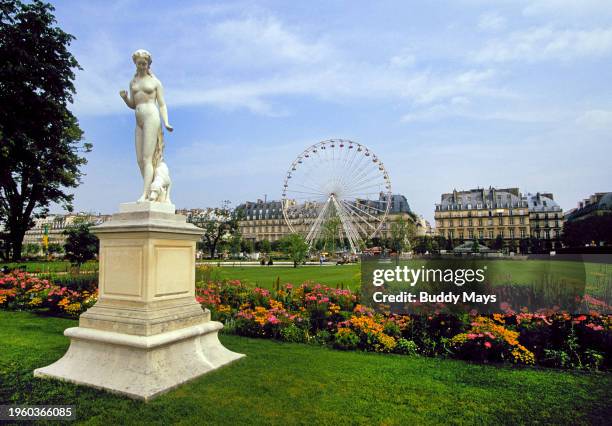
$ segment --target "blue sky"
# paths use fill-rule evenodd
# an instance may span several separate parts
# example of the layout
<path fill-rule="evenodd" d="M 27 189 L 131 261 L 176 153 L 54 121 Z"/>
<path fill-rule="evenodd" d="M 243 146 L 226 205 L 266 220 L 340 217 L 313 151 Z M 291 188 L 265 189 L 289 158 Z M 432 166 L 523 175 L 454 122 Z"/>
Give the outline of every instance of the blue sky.
<path fill-rule="evenodd" d="M 612 191 L 612 2 L 605 0 L 462 0 L 409 2 L 285 2 L 54 1 L 59 26 L 78 38 L 70 48 L 84 69 L 77 74 L 74 110 L 93 149 L 82 185 L 76 190 L 75 209 L 112 214 L 121 202 L 132 201 L 140 196 L 141 184 L 133 147 L 134 117 L 118 95 L 135 73 L 130 54 L 141 47 L 153 54 L 153 71 L 164 85 L 170 120 L 176 131 L 166 138 L 166 155 L 173 181 L 173 201 L 179 208 L 215 206 L 228 198 L 234 205 L 247 200 L 280 198 L 283 177 L 292 161 L 305 147 L 328 138 L 347 138 L 369 146 L 384 162 L 391 177 L 394 192 L 405 194 L 413 210 L 431 220 L 435 204 L 443 192 L 485 186 L 517 186 L 524 192 L 551 191 L 564 210 L 595 191 Z"/>

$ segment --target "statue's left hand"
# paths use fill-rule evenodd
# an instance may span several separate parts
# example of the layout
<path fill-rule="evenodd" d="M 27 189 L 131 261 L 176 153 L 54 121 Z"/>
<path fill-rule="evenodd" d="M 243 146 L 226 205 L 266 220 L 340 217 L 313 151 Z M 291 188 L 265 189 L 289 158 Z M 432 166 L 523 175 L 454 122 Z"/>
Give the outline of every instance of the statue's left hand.
<path fill-rule="evenodd" d="M 165 124 L 165 128 L 170 132 L 172 132 L 174 130 L 173 127 L 169 124 Z"/>

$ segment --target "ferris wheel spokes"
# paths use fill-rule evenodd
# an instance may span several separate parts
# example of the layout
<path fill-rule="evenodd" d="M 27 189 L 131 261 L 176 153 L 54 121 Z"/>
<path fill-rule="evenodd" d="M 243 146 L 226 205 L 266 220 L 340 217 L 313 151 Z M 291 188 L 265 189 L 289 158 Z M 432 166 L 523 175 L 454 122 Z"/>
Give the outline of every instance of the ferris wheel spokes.
<path fill-rule="evenodd" d="M 283 198 L 283 214 L 291 231 L 295 232 L 294 223 L 302 232 L 311 248 L 315 245 L 320 238 L 332 238 L 347 242 L 352 252 L 358 252 L 363 245 L 363 241 L 373 237 L 381 228 L 389 212 L 391 203 L 391 184 L 388 174 L 379 158 L 365 146 L 348 140 L 338 139 L 330 139 L 313 145 L 303 151 L 292 163 L 284 181 Z"/>
<path fill-rule="evenodd" d="M 315 220 L 314 225 L 310 229 L 308 235 L 306 236 L 306 240 L 309 245 L 312 245 L 314 240 L 321 230 L 321 226 L 326 213 L 330 203 L 330 199 L 329 197 L 321 209 Z"/>

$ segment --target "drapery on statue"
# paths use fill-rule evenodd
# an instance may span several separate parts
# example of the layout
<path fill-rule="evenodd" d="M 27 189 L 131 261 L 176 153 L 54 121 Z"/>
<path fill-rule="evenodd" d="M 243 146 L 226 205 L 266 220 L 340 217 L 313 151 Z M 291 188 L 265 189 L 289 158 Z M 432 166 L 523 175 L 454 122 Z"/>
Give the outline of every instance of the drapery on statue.
<path fill-rule="evenodd" d="M 163 93 L 163 87 L 161 83 L 152 73 L 150 67 L 152 60 L 151 54 L 147 50 L 139 49 L 133 53 L 132 58 L 136 66 L 136 73 L 130 83 L 130 95 L 124 90 L 120 90 L 120 95 L 128 107 L 135 110 L 136 123 L 135 134 L 135 144 L 137 161 L 144 181 L 143 193 L 137 202 L 150 201 L 170 203 L 170 194 L 171 182 L 168 169 L 163 157 L 164 144 L 160 116 L 166 129 L 172 133 L 173 128 L 168 121 L 168 115 Z"/>

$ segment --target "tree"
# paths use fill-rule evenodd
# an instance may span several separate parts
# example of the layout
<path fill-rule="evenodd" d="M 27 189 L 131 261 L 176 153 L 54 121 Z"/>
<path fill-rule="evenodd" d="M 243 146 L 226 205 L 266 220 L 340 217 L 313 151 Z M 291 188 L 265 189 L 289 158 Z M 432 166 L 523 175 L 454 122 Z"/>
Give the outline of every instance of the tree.
<path fill-rule="evenodd" d="M 492 249 L 498 251 L 503 249 L 504 245 L 504 240 L 502 236 L 503 235 L 498 234 L 496 238 L 493 242 L 491 246 Z"/>
<path fill-rule="evenodd" d="M 230 250 L 232 255 L 238 255 L 241 251 L 241 246 L 242 236 L 239 231 L 237 228 L 231 237 L 229 244 L 230 244 Z"/>
<path fill-rule="evenodd" d="M 60 254 L 64 252 L 64 249 L 61 244 L 57 243 L 50 243 L 47 250 L 50 255 L 56 254 Z"/>
<path fill-rule="evenodd" d="M 412 220 L 406 220 L 403 216 L 399 216 L 391 224 L 390 232 L 391 236 L 390 240 L 391 247 L 395 252 L 400 253 L 409 249 L 416 233 L 416 228 Z"/>
<path fill-rule="evenodd" d="M 276 240 L 271 242 L 271 252 L 283 250 L 282 249 L 282 245 L 280 240 Z"/>
<path fill-rule="evenodd" d="M 422 236 L 417 238 L 416 238 L 414 246 L 414 251 L 419 254 L 432 253 L 434 252 L 434 245 L 435 241 L 432 237 L 428 236 Z"/>
<path fill-rule="evenodd" d="M 270 253 L 271 251 L 271 244 L 269 240 L 267 239 L 265 239 L 261 241 L 261 250 L 265 253 Z"/>
<path fill-rule="evenodd" d="M 210 256 L 214 258 L 216 254 L 218 246 L 223 238 L 227 238 L 226 233 L 231 237 L 238 229 L 238 223 L 241 218 L 240 214 L 234 214 L 229 207 L 229 202 L 225 201 L 221 207 L 209 209 L 199 213 L 188 216 L 188 221 L 203 229 L 204 233 L 202 239 L 203 245 L 208 249 Z"/>
<path fill-rule="evenodd" d="M 563 235 L 562 238 L 565 245 L 571 247 L 579 247 L 587 245 L 612 245 L 612 213 L 588 217 L 580 220 L 572 221 L 568 221 L 564 223 Z"/>
<path fill-rule="evenodd" d="M 253 240 L 249 239 L 242 239 L 241 242 L 241 250 L 246 253 L 250 254 L 253 253 L 255 249 Z"/>
<path fill-rule="evenodd" d="M 531 253 L 542 253 L 544 250 L 543 243 L 540 239 L 533 237 L 532 236 L 529 240 L 529 249 Z"/>
<path fill-rule="evenodd" d="M 336 215 L 332 215 L 329 219 L 327 219 L 323 225 L 322 234 L 323 238 L 325 242 L 325 249 L 333 255 L 335 254 L 338 237 L 340 232 L 341 222 L 340 218 Z"/>
<path fill-rule="evenodd" d="M 34 243 L 28 243 L 23 246 L 22 251 L 25 256 L 29 258 L 37 257 L 41 252 L 42 248 L 40 244 Z"/>
<path fill-rule="evenodd" d="M 474 240 L 472 244 L 471 251 L 474 253 L 479 253 L 480 251 L 480 246 L 477 240 Z"/>
<path fill-rule="evenodd" d="M 84 263 L 89 260 L 94 259 L 99 249 L 99 239 L 90 231 L 91 223 L 86 221 L 76 221 L 75 223 L 64 230 L 63 234 L 66 235 L 66 240 L 64 245 L 65 257 L 74 266 L 78 268 Z"/>
<path fill-rule="evenodd" d="M 294 268 L 295 268 L 304 261 L 307 257 L 309 250 L 309 246 L 304 237 L 295 233 L 285 236 L 282 240 L 281 246 L 282 246 L 284 251 L 287 253 L 294 264 Z"/>
<path fill-rule="evenodd" d="M 0 225 L 7 227 L 6 243 L 12 260 L 20 259 L 25 232 L 33 226 L 32 217 L 41 217 L 47 213 L 50 203 L 58 204 L 72 212 L 73 195 L 68 193 L 69 189 L 79 185 L 82 174 L 79 168 L 87 162 L 81 153 L 91 151 L 91 143 L 82 143 L 83 133 L 68 106 L 73 101 L 75 70 L 80 69 L 78 62 L 67 49 L 74 37 L 55 26 L 54 7 L 38 0 L 25 4 L 18 0 L 0 0 Z"/>

